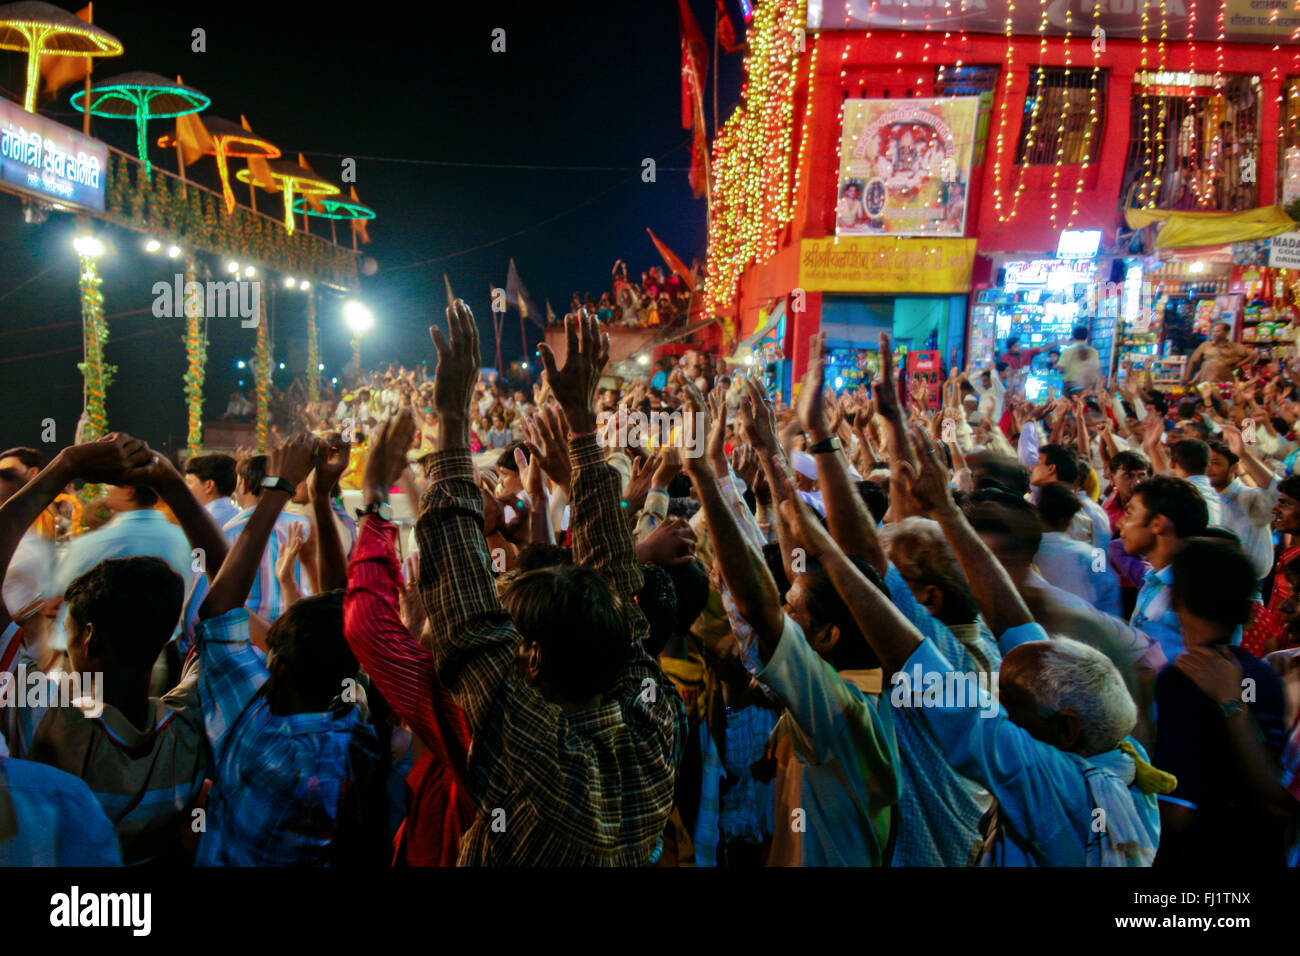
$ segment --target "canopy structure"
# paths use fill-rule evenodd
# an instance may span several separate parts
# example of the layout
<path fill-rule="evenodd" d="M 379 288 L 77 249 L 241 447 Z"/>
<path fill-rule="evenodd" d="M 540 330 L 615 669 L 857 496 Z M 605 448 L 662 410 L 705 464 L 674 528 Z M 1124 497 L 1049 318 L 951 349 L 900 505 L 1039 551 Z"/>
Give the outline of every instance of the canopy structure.
<path fill-rule="evenodd" d="M 1171 249 L 1210 246 L 1268 238 L 1295 229 L 1297 224 L 1275 205 L 1236 212 L 1207 212 L 1154 209 L 1125 209 L 1125 219 L 1130 228 L 1140 229 L 1154 222 L 1164 222 L 1155 243 L 1156 249 Z"/>
<path fill-rule="evenodd" d="M 146 141 L 146 126 L 149 119 L 172 118 L 202 111 L 211 103 L 208 96 L 192 88 L 154 73 L 144 72 L 130 72 L 92 85 L 87 106 L 85 91 L 77 93 L 71 100 L 75 109 L 97 116 L 112 118 L 134 118 L 137 128 L 137 148 L 139 158 L 144 165 L 147 176 L 152 175 Z"/>
<path fill-rule="evenodd" d="M 223 194 L 228 212 L 233 212 L 236 201 L 229 182 L 228 158 L 247 158 L 276 159 L 282 155 L 281 150 L 269 141 L 245 127 L 220 117 L 211 116 L 201 121 L 211 143 L 211 148 L 205 150 L 205 154 L 215 156 L 223 188 Z M 179 134 L 165 135 L 158 140 L 159 147 L 169 148 L 177 146 Z"/>
<path fill-rule="evenodd" d="M 293 211 L 330 220 L 367 220 L 375 218 L 376 214 L 373 209 L 361 203 L 342 198 L 331 197 L 319 199 L 316 204 L 320 209 L 313 209 L 307 197 L 296 199 Z"/>
<path fill-rule="evenodd" d="M 275 185 L 267 190 L 281 192 L 284 198 L 286 232 L 294 232 L 294 195 L 320 197 L 338 195 L 341 189 L 302 166 L 289 160 L 271 160 L 267 165 Z M 256 182 L 253 171 L 245 168 L 237 173 L 237 179 L 244 183 Z M 265 184 L 257 183 L 267 189 Z"/>
<path fill-rule="evenodd" d="M 28 52 L 24 110 L 34 113 L 39 83 L 41 54 L 90 57 L 122 55 L 122 43 L 107 32 L 58 7 L 43 2 L 20 2 L 0 6 L 0 49 Z"/>

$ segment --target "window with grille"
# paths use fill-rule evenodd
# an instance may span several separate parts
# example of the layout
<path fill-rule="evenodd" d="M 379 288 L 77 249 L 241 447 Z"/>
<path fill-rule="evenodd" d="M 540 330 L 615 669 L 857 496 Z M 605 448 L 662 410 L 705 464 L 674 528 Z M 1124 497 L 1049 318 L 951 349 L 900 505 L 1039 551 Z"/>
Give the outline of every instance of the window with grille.
<path fill-rule="evenodd" d="M 1031 68 L 1016 159 L 1018 165 L 1078 165 L 1095 162 L 1098 155 L 1105 114 L 1105 71 L 1091 69 Z"/>
<path fill-rule="evenodd" d="M 1256 207 L 1258 198 L 1259 116 L 1260 85 L 1258 76 L 1234 75 L 1219 79 L 1210 74 L 1168 73 L 1138 73 L 1135 77 L 1130 114 L 1130 139 L 1124 184 L 1125 207 L 1215 211 L 1238 211 Z"/>

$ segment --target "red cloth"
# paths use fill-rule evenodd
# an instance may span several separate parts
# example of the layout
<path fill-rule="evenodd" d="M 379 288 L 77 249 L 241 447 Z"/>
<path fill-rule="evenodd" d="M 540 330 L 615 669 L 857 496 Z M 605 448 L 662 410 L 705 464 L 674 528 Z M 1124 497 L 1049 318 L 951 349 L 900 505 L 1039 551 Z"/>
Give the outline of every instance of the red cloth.
<path fill-rule="evenodd" d="M 1243 633 L 1242 648 L 1259 657 L 1272 642 L 1276 642 L 1274 649 L 1284 649 L 1292 646 L 1281 610 L 1292 590 L 1283 569 L 1300 554 L 1300 545 L 1283 553 L 1277 563 L 1271 595 L 1267 607 L 1259 607 L 1250 625 Z"/>
<path fill-rule="evenodd" d="M 398 847 L 403 847 L 407 866 L 455 866 L 461 837 L 474 819 L 475 809 L 465 782 L 470 735 L 465 715 L 440 683 L 431 652 L 417 642 L 402 623 L 398 607 L 399 566 L 396 551 L 396 527 L 370 516 L 362 522 L 349 566 L 348 587 L 344 607 L 345 635 L 358 661 L 398 717 L 407 724 L 428 750 L 406 777 L 412 792 L 408 815 L 398 835 Z"/>

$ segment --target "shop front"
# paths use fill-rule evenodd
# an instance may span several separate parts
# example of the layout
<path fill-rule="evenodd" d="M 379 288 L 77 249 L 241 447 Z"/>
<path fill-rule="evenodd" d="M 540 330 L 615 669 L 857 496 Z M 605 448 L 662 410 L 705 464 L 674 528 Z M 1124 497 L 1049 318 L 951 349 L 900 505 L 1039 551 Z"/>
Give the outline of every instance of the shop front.
<path fill-rule="evenodd" d="M 820 303 L 817 313 L 795 311 L 794 335 L 806 338 L 816 331 L 827 333 L 827 382 L 840 390 L 868 384 L 879 367 L 879 334 L 889 333 L 902 369 L 939 367 L 948 362 L 963 363 L 965 351 L 965 318 L 974 265 L 974 240 L 867 237 L 842 237 L 802 241 L 799 290 Z"/>

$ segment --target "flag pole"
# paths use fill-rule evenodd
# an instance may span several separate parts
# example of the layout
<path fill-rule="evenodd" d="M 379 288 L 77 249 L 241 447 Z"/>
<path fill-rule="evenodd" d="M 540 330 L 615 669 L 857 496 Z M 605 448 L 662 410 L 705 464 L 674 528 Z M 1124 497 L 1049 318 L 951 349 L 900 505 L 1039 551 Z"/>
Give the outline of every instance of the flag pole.
<path fill-rule="evenodd" d="M 714 134 L 716 138 L 719 127 L 718 108 L 718 84 L 719 44 L 720 14 L 715 4 L 714 56 L 713 61 L 713 108 Z"/>
<path fill-rule="evenodd" d="M 84 104 L 86 108 L 83 114 L 83 135 L 90 136 L 91 98 L 91 75 L 93 71 L 94 56 L 86 57 L 87 63 L 87 70 L 84 82 Z M 93 24 L 93 2 L 87 4 L 88 22 Z"/>

